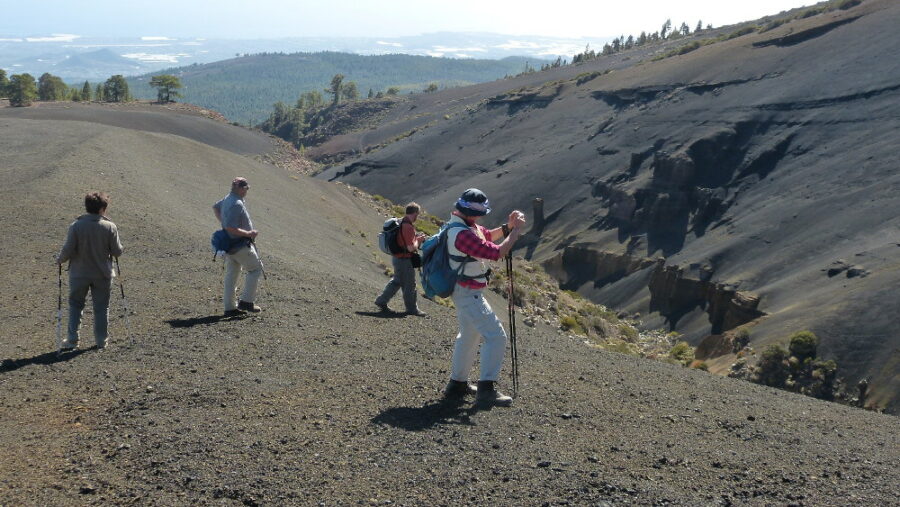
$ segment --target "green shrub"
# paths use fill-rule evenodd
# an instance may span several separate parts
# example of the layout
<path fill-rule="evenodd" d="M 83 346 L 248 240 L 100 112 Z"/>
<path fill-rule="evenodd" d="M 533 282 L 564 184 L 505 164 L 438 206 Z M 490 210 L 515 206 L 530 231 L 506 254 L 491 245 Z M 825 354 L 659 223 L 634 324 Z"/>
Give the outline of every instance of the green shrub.
<path fill-rule="evenodd" d="M 789 353 L 780 345 L 774 344 L 764 350 L 757 365 L 756 377 L 756 381 L 761 384 L 774 387 L 784 387 L 788 378 L 789 372 L 786 362 Z"/>
<path fill-rule="evenodd" d="M 729 40 L 733 39 L 752 33 L 758 29 L 755 25 L 745 27 L 741 28 L 729 34 L 725 38 L 725 40 Z"/>
<path fill-rule="evenodd" d="M 701 47 L 701 43 L 698 41 L 694 41 L 685 45 L 684 45 L 677 49 L 677 55 L 681 55 L 686 54 L 697 49 Z"/>
<path fill-rule="evenodd" d="M 809 331 L 801 331 L 792 335 L 790 338 L 789 350 L 791 355 L 795 357 L 802 363 L 815 357 L 818 343 L 818 339 L 815 334 Z"/>
<path fill-rule="evenodd" d="M 618 328 L 621 335 L 624 339 L 630 342 L 636 341 L 639 336 L 637 329 L 630 325 L 623 322 L 619 324 Z"/>
<path fill-rule="evenodd" d="M 816 360 L 811 365 L 812 370 L 807 394 L 820 399 L 833 400 L 836 392 L 837 365 L 835 361 L 831 360 L 824 361 Z"/>
<path fill-rule="evenodd" d="M 569 295 L 574 301 L 584 300 L 584 297 L 580 294 L 574 291 L 568 290 L 561 291 L 565 294 Z"/>
<path fill-rule="evenodd" d="M 698 369 L 704 371 L 708 371 L 708 364 L 703 361 L 695 360 L 697 361 L 693 361 L 690 365 L 690 368 L 694 369 Z"/>
<path fill-rule="evenodd" d="M 619 340 L 612 340 L 602 344 L 601 347 L 605 350 L 631 355 L 640 355 L 640 351 L 637 345 Z"/>
<path fill-rule="evenodd" d="M 584 335 L 585 331 L 578 321 L 576 317 L 572 315 L 566 315 L 560 318 L 560 325 L 562 329 L 566 331 L 570 331 L 576 334 Z"/>
<path fill-rule="evenodd" d="M 750 336 L 749 330 L 745 329 L 739 329 L 734 336 L 733 352 L 737 353 L 749 344 Z"/>
<path fill-rule="evenodd" d="M 771 21 L 759 29 L 759 32 L 762 33 L 772 30 L 787 23 L 791 21 L 789 18 L 783 18 L 777 19 Z"/>
<path fill-rule="evenodd" d="M 814 7 L 803 11 L 796 16 L 796 19 L 803 19 L 817 15 L 827 11 L 825 7 Z"/>
<path fill-rule="evenodd" d="M 862 3 L 862 0 L 841 0 L 837 3 L 836 7 L 841 10 L 846 10 L 858 5 Z"/>
<path fill-rule="evenodd" d="M 684 366 L 689 365 L 694 359 L 694 349 L 685 341 L 681 341 L 671 348 L 669 352 L 669 357 L 677 361 Z"/>

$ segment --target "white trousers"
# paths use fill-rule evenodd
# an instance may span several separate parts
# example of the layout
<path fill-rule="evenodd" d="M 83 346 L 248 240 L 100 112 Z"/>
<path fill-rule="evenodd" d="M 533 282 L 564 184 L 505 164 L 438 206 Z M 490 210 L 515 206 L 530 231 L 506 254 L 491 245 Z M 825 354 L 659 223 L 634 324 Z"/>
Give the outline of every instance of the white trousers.
<path fill-rule="evenodd" d="M 496 381 L 499 376 L 506 350 L 507 336 L 500 321 L 484 298 L 482 289 L 470 289 L 456 285 L 452 297 L 457 310 L 459 329 L 454 348 L 452 366 L 451 379 L 457 381 L 467 381 L 480 346 L 481 346 L 480 381 Z"/>
<path fill-rule="evenodd" d="M 259 278 L 262 274 L 262 266 L 254 248 L 248 247 L 241 248 L 232 254 L 226 254 L 224 259 L 225 265 L 224 294 L 224 310 L 228 311 L 236 309 L 235 290 L 237 279 L 242 269 L 247 272 L 243 289 L 240 300 L 251 303 L 255 302 Z"/>

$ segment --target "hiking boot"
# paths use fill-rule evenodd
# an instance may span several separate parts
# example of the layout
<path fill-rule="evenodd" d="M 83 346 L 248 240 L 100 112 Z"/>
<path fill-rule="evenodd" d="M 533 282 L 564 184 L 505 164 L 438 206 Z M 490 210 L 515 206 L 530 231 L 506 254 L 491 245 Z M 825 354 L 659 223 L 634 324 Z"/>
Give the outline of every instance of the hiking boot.
<path fill-rule="evenodd" d="M 244 314 L 245 312 L 239 309 L 236 308 L 234 309 L 224 311 L 224 316 L 227 317 L 234 317 L 239 316 Z"/>
<path fill-rule="evenodd" d="M 461 398 L 468 395 L 476 395 L 476 388 L 467 382 L 450 380 L 444 390 L 444 396 L 447 398 Z"/>
<path fill-rule="evenodd" d="M 407 315 L 422 317 L 428 316 L 427 315 L 427 313 L 419 309 L 415 309 L 415 310 L 405 312 L 407 313 Z"/>
<path fill-rule="evenodd" d="M 239 301 L 238 304 L 238 309 L 247 312 L 256 313 L 261 311 L 260 307 L 251 302 Z"/>
<path fill-rule="evenodd" d="M 62 341 L 60 348 L 60 352 L 69 352 L 74 351 L 78 348 L 78 344 L 76 343 L 70 343 L 66 341 Z"/>
<path fill-rule="evenodd" d="M 381 303 L 376 302 L 375 304 L 379 309 L 382 313 L 392 313 L 391 309 L 389 308 L 387 304 Z"/>
<path fill-rule="evenodd" d="M 481 404 L 501 406 L 509 406 L 512 404 L 513 398 L 504 394 L 503 394 L 495 389 L 495 382 L 491 381 L 479 381 L 477 385 L 477 392 L 476 401 Z"/>

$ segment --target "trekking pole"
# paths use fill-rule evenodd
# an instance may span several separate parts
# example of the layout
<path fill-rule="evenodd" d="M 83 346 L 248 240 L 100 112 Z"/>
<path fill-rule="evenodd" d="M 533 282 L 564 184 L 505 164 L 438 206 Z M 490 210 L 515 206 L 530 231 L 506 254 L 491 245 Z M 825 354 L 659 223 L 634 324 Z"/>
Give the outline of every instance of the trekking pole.
<path fill-rule="evenodd" d="M 128 337 L 132 345 L 134 345 L 134 338 L 130 331 L 130 326 L 128 316 L 129 310 L 127 300 L 124 289 L 124 284 L 121 273 L 121 269 L 119 263 L 118 257 L 115 257 L 115 262 L 119 280 L 120 291 L 123 303 L 124 311 L 124 318 L 126 330 L 126 334 Z"/>
<path fill-rule="evenodd" d="M 61 337 L 62 329 L 62 265 L 58 263 L 58 297 L 57 320 L 56 340 L 57 350 L 57 354 L 60 354 L 62 350 L 62 335 Z"/>
<path fill-rule="evenodd" d="M 257 245 L 255 242 L 255 240 L 251 238 L 250 242 L 253 246 L 256 251 L 257 257 L 259 261 L 263 275 L 264 280 L 267 281 L 267 277 L 265 268 L 263 263 L 261 259 L 261 255 Z"/>
<path fill-rule="evenodd" d="M 514 275 L 512 257 L 510 253 L 506 257 L 506 266 L 507 272 L 509 293 L 508 302 L 510 333 L 510 344 L 512 367 L 513 397 L 517 397 L 518 387 L 518 379 L 519 375 L 518 368 L 517 339 L 517 335 L 515 313 L 515 304 Z"/>

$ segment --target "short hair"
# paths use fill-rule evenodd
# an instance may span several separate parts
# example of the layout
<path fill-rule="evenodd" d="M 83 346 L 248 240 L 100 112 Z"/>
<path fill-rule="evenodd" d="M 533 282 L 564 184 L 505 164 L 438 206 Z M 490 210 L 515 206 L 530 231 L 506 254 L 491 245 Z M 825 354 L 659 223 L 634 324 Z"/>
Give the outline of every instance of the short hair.
<path fill-rule="evenodd" d="M 109 201 L 109 196 L 103 192 L 91 192 L 85 195 L 85 208 L 88 213 L 99 214 L 104 209 L 108 207 Z"/>
<path fill-rule="evenodd" d="M 411 202 L 406 205 L 405 213 L 408 214 L 412 214 L 419 213 L 421 209 L 420 205 L 414 202 Z"/>
<path fill-rule="evenodd" d="M 232 189 L 239 188 L 249 187 L 249 184 L 245 177 L 237 177 L 233 179 L 232 184 Z"/>

